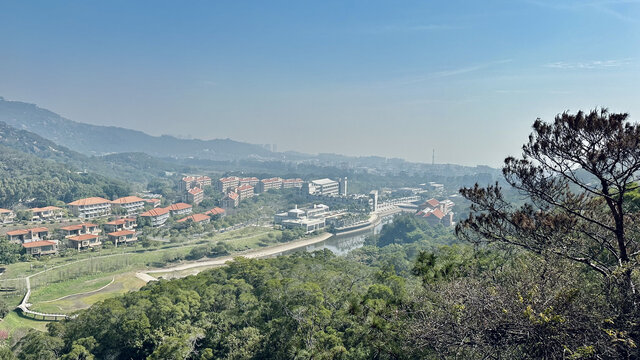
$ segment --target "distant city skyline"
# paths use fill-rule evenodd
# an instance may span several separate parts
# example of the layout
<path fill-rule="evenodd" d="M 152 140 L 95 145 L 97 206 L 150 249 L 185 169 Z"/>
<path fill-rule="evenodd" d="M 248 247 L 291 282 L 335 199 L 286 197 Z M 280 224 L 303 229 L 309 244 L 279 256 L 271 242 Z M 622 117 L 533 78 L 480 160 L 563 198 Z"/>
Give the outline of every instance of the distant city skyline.
<path fill-rule="evenodd" d="M 13 2 L 0 0 L 3 9 L 0 13 L 0 95 L 6 99 L 34 103 L 75 121 L 129 128 L 155 135 L 167 134 L 205 139 L 226 138 L 257 144 L 277 144 L 278 151 L 393 157 L 431 164 L 433 148 L 436 163 L 499 166 L 506 155 L 517 155 L 537 117 L 551 122 L 556 113 L 607 107 L 613 112 L 630 112 L 632 121 L 640 120 L 640 0 L 582 0 L 568 1 L 520 0 L 479 2 L 369 1 L 170 2 L 122 1 Z"/>

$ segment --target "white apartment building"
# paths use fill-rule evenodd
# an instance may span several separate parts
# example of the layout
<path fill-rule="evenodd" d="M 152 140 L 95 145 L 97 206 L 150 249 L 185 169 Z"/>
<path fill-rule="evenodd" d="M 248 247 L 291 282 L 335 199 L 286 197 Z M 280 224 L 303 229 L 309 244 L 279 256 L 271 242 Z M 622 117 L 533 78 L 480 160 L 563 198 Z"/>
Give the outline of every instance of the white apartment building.
<path fill-rule="evenodd" d="M 121 208 L 125 210 L 127 216 L 130 215 L 137 214 L 143 211 L 144 207 L 146 203 L 144 199 L 136 196 L 127 196 L 112 201 L 111 203 L 113 208 Z"/>
<path fill-rule="evenodd" d="M 68 204 L 69 209 L 75 216 L 86 219 L 107 216 L 111 213 L 111 201 L 103 198 L 97 197 L 86 198 L 77 200 Z"/>

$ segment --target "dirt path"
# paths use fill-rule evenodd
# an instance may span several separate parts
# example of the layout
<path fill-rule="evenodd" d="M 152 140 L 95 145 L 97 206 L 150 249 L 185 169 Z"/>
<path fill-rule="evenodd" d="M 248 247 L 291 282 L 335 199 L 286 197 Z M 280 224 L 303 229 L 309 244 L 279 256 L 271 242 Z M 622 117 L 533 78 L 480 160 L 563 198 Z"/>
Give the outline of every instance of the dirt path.
<path fill-rule="evenodd" d="M 150 281 L 154 281 L 157 280 L 156 278 L 143 272 L 137 272 L 135 276 L 146 283 Z"/>
<path fill-rule="evenodd" d="M 307 239 L 299 240 L 266 248 L 250 250 L 246 252 L 218 258 L 210 260 L 197 261 L 175 266 L 174 267 L 151 270 L 137 273 L 136 276 L 142 280 L 149 281 L 142 278 L 144 274 L 154 280 L 156 279 L 147 274 L 179 271 L 202 267 L 220 266 L 225 264 L 226 262 L 231 261 L 236 257 L 255 258 L 259 258 L 271 256 L 284 252 L 300 248 L 318 243 L 326 240 L 333 236 L 331 233 L 326 233 Z"/>

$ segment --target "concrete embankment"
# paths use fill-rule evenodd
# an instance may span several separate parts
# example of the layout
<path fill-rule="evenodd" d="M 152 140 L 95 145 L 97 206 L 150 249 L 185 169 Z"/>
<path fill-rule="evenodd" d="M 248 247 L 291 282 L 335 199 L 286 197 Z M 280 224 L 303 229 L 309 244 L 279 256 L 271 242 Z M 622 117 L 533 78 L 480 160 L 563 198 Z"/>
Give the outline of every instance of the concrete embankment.
<path fill-rule="evenodd" d="M 373 229 L 383 221 L 383 217 L 395 214 L 401 212 L 402 210 L 396 207 L 397 208 L 389 209 L 390 210 L 374 213 L 372 214 L 365 224 L 360 224 L 342 229 L 336 229 L 335 235 L 337 236 L 350 235 Z"/>

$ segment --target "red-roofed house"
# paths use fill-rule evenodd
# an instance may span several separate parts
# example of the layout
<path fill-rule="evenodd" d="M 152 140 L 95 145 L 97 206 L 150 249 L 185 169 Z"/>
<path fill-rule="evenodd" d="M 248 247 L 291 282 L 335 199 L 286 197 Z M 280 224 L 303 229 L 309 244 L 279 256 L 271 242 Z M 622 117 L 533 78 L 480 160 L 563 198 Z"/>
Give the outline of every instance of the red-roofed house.
<path fill-rule="evenodd" d="M 216 218 L 225 216 L 226 212 L 225 210 L 219 207 L 216 207 L 212 209 L 204 213 L 204 214 L 209 216 L 215 219 Z"/>
<path fill-rule="evenodd" d="M 56 241 L 43 240 L 45 241 L 35 241 L 27 243 L 22 244 L 22 246 L 25 250 L 28 255 L 36 256 L 45 255 L 51 255 L 56 254 L 58 250 L 58 245 Z"/>
<path fill-rule="evenodd" d="M 122 230 L 120 231 L 119 231 L 108 233 L 108 240 L 114 243 L 116 247 L 120 243 L 125 243 L 125 244 L 137 241 L 138 240 L 136 232 L 131 230 Z"/>
<path fill-rule="evenodd" d="M 239 186 L 236 190 L 236 192 L 239 196 L 239 201 L 242 201 L 246 199 L 250 198 L 254 196 L 254 187 L 250 185 L 241 185 L 243 186 Z"/>
<path fill-rule="evenodd" d="M 202 214 L 195 214 L 188 216 L 177 221 L 178 222 L 182 223 L 183 222 L 191 221 L 196 223 L 200 223 L 200 222 L 204 223 L 208 223 L 209 222 L 211 218 L 209 216 Z"/>
<path fill-rule="evenodd" d="M 262 193 L 271 190 L 278 190 L 282 188 L 283 181 L 281 178 L 275 177 L 274 178 L 264 179 L 260 180 L 260 181 L 257 185 L 256 190 L 258 193 Z"/>
<path fill-rule="evenodd" d="M 431 226 L 440 224 L 444 226 L 451 226 L 453 223 L 453 213 L 451 212 L 445 213 L 438 208 L 434 209 L 427 209 L 421 210 L 417 212 L 417 216 L 424 217 Z"/>
<path fill-rule="evenodd" d="M 82 224 L 72 225 L 60 228 L 60 231 L 65 238 L 75 236 L 88 234 L 97 235 L 100 233 L 100 229 L 97 224 L 89 223 L 84 223 Z"/>
<path fill-rule="evenodd" d="M 226 209 L 230 208 L 234 208 L 238 206 L 239 202 L 239 196 L 236 192 L 231 192 L 225 196 L 221 201 L 221 203 L 222 207 Z"/>
<path fill-rule="evenodd" d="M 80 235 L 67 238 L 70 247 L 80 250 L 83 249 L 97 247 L 101 247 L 102 243 L 99 239 L 98 235 L 89 234 Z"/>
<path fill-rule="evenodd" d="M 35 241 L 43 240 L 49 236 L 49 230 L 45 227 L 35 227 L 37 228 L 22 229 L 18 230 L 8 231 L 6 234 L 9 241 L 17 243 L 25 243 Z"/>
<path fill-rule="evenodd" d="M 40 208 L 33 208 L 29 210 L 32 212 L 32 221 L 41 221 L 54 220 L 61 219 L 64 214 L 64 210 L 61 208 L 53 206 L 48 206 Z"/>
<path fill-rule="evenodd" d="M 6 209 L 0 208 L 0 224 L 6 224 L 11 223 L 13 222 L 15 218 L 15 214 L 13 211 Z"/>
<path fill-rule="evenodd" d="M 432 210 L 438 208 L 438 207 L 440 203 L 439 201 L 433 198 L 428 200 L 419 206 L 419 209 L 422 210 L 427 209 Z"/>
<path fill-rule="evenodd" d="M 67 204 L 69 208 L 74 215 L 83 218 L 93 218 L 107 216 L 111 213 L 111 201 L 103 198 L 97 197 L 92 197 L 88 198 L 80 199 Z"/>
<path fill-rule="evenodd" d="M 166 222 L 170 215 L 170 212 L 168 208 L 157 208 L 141 213 L 139 217 L 150 219 L 152 227 L 157 227 L 162 226 Z"/>
<path fill-rule="evenodd" d="M 184 203 L 175 203 L 165 208 L 170 211 L 171 215 L 171 216 L 189 214 L 191 213 L 193 208 L 192 205 L 191 205 Z"/>
<path fill-rule="evenodd" d="M 198 187 L 194 187 L 187 191 L 185 198 L 186 198 L 186 202 L 196 205 L 200 204 L 204 199 L 204 191 Z"/>
<path fill-rule="evenodd" d="M 130 215 L 137 214 L 143 211 L 146 203 L 144 199 L 136 196 L 127 196 L 112 201 L 112 208 L 116 209 L 120 208 L 125 210 L 127 216 Z"/>
<path fill-rule="evenodd" d="M 123 218 L 108 222 L 103 225 L 105 232 L 114 232 L 122 230 L 133 230 L 137 225 L 136 218 Z"/>

